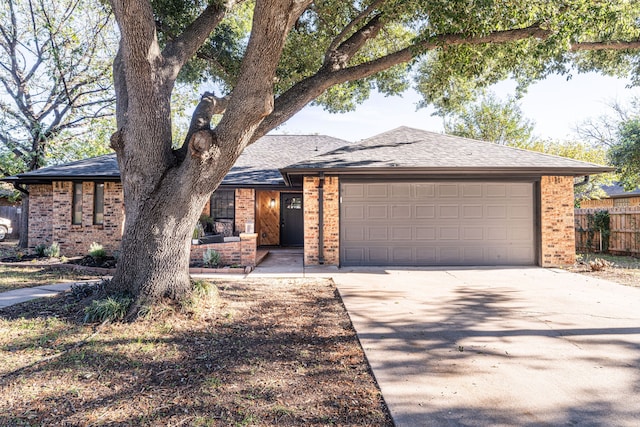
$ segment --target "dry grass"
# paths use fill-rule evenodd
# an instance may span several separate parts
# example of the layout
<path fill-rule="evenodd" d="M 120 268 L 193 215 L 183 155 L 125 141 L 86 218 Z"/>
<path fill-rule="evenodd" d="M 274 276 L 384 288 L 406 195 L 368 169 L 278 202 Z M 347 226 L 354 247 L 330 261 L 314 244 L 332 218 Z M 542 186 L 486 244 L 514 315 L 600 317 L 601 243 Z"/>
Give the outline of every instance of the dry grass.
<path fill-rule="evenodd" d="M 95 335 L 96 327 L 79 323 L 86 301 L 80 301 L 70 293 L 49 300 L 27 303 L 0 311 L 0 425 L 146 425 L 150 426 L 337 425 L 392 425 L 345 310 L 331 281 L 317 280 L 265 280 L 221 283 L 217 305 L 188 314 L 168 306 L 159 306 L 146 318 L 130 324 L 105 325 Z M 58 357 L 40 364 L 36 361 L 66 351 Z M 88 337 L 92 337 L 83 346 L 75 347 Z"/>

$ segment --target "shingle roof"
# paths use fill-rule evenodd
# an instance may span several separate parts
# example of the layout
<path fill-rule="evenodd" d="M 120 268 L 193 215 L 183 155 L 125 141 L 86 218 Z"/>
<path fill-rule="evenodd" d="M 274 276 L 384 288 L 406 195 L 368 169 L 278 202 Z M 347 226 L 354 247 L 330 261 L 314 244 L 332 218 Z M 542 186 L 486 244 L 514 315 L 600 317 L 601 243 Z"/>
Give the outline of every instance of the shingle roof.
<path fill-rule="evenodd" d="M 222 182 L 223 185 L 283 185 L 284 181 L 279 169 L 293 163 L 299 162 L 325 152 L 344 146 L 348 141 L 321 135 L 267 135 L 246 148 Z M 44 168 L 31 172 L 24 173 L 7 179 L 28 182 L 37 182 L 58 179 L 80 180 L 84 179 L 101 180 L 119 180 L 120 176 L 118 164 L 115 153 L 97 157 Z"/>
<path fill-rule="evenodd" d="M 635 197 L 640 196 L 640 188 L 636 188 L 635 190 L 626 191 L 623 186 L 618 183 L 614 183 L 614 184 L 606 186 L 601 187 L 607 195 L 608 197 L 613 198 Z"/>
<path fill-rule="evenodd" d="M 119 179 L 120 175 L 117 161 L 115 153 L 96 157 L 44 168 L 34 171 L 16 175 L 21 180 L 44 180 L 54 178 L 81 179 Z"/>
<path fill-rule="evenodd" d="M 459 172 L 472 171 L 508 171 L 527 170 L 562 172 L 569 175 L 579 175 L 603 172 L 613 170 L 608 167 L 561 157 L 510 147 L 492 143 L 405 127 L 400 127 L 364 140 L 289 166 L 282 170 L 287 173 L 297 171 L 302 172 L 306 169 L 313 169 L 343 171 L 360 169 L 370 171 L 378 170 L 388 172 L 404 169 L 419 169 L 423 171 L 455 171 Z"/>
<path fill-rule="evenodd" d="M 222 185 L 256 185 L 263 184 L 280 185 L 284 183 L 283 177 L 279 170 L 291 164 L 312 158 L 320 154 L 345 146 L 350 143 L 344 140 L 322 135 L 266 135 L 245 149 L 223 181 Z"/>

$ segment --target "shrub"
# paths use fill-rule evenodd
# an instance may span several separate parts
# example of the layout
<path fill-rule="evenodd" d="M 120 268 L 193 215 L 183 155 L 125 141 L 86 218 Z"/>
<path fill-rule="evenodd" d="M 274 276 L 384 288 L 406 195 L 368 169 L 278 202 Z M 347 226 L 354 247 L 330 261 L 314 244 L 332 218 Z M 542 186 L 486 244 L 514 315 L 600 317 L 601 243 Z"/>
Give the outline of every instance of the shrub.
<path fill-rule="evenodd" d="M 204 236 L 204 228 L 201 222 L 198 221 L 198 222 L 194 228 L 192 235 L 193 240 L 194 239 L 198 239 Z"/>
<path fill-rule="evenodd" d="M 213 249 L 209 248 L 204 251 L 203 256 L 203 261 L 205 265 L 209 267 L 218 266 L 220 263 L 221 257 L 220 253 Z"/>
<path fill-rule="evenodd" d="M 89 248 L 89 255 L 94 258 L 105 258 L 107 255 L 106 251 L 102 245 L 98 243 L 94 242 L 92 242 Z"/>
<path fill-rule="evenodd" d="M 60 247 L 58 243 L 54 242 L 48 247 L 44 249 L 44 255 L 51 258 L 56 258 L 60 256 Z"/>
<path fill-rule="evenodd" d="M 40 257 L 44 257 L 47 246 L 44 244 L 40 244 L 36 246 L 35 246 L 34 250 L 36 255 Z"/>
<path fill-rule="evenodd" d="M 85 313 L 84 321 L 88 323 L 110 321 L 118 321 L 124 319 L 124 318 L 133 302 L 132 298 L 121 293 L 120 295 L 110 296 L 104 299 L 92 301 L 91 305 L 84 309 Z"/>

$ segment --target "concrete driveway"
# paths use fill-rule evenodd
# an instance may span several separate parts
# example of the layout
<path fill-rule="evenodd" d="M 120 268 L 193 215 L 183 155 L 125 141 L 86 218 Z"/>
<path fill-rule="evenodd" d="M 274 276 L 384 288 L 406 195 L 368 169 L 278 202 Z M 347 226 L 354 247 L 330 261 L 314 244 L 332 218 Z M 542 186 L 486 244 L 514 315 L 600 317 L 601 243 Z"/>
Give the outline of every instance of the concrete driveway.
<path fill-rule="evenodd" d="M 331 274 L 339 289 L 392 415 L 398 426 L 492 425 L 525 425 L 640 426 L 640 290 L 557 270 L 529 268 L 421 270 L 391 270 L 364 268 L 345 268 Z"/>

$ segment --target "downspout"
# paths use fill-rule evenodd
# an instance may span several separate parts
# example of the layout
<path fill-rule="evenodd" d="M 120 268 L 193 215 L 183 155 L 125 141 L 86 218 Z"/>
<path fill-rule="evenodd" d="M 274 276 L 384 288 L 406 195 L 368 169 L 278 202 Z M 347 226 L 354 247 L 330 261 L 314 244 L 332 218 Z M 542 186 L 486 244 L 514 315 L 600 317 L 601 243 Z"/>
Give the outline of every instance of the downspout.
<path fill-rule="evenodd" d="M 319 221 L 318 228 L 319 226 L 318 235 L 318 263 L 323 266 L 324 262 L 324 223 L 323 204 L 323 200 L 324 173 L 320 171 L 319 175 L 318 196 L 318 211 Z"/>

